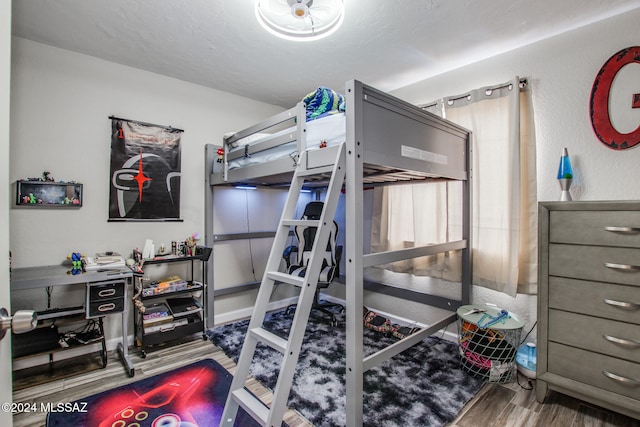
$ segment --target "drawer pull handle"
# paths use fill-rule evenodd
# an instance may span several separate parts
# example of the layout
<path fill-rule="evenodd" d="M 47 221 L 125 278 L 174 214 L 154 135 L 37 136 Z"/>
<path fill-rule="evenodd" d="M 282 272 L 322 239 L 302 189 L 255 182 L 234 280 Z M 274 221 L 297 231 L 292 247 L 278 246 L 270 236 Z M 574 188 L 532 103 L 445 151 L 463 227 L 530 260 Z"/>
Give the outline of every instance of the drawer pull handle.
<path fill-rule="evenodd" d="M 629 271 L 640 271 L 640 266 L 636 265 L 624 264 L 620 264 L 608 262 L 604 262 L 605 267 L 613 269 Z"/>
<path fill-rule="evenodd" d="M 115 295 L 116 291 L 115 289 L 105 289 L 107 290 L 102 290 L 98 292 L 98 296 L 101 297 L 106 297 Z"/>
<path fill-rule="evenodd" d="M 98 311 L 100 312 L 111 311 L 116 308 L 114 303 L 107 303 L 109 304 L 105 304 L 98 306 Z"/>
<path fill-rule="evenodd" d="M 605 230 L 610 232 L 625 233 L 638 233 L 640 232 L 640 228 L 638 227 L 617 226 L 607 226 L 606 225 Z"/>
<path fill-rule="evenodd" d="M 640 385 L 640 380 L 632 378 L 630 378 L 622 376 L 603 370 L 602 372 L 605 376 L 609 378 L 620 382 L 623 383 L 635 385 Z"/>
<path fill-rule="evenodd" d="M 640 342 L 635 340 L 625 339 L 612 336 L 604 334 L 603 337 L 605 340 L 618 344 L 629 347 L 636 347 L 640 348 Z"/>
<path fill-rule="evenodd" d="M 626 302 L 609 299 L 604 299 L 604 303 L 609 305 L 630 309 L 636 309 L 640 308 L 640 304 L 630 302 Z"/>

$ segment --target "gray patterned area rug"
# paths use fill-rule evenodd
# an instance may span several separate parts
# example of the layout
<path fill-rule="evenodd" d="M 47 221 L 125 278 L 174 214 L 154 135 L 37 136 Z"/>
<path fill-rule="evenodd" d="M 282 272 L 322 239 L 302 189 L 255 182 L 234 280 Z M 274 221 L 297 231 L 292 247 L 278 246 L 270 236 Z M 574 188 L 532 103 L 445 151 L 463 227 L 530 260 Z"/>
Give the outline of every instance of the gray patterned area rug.
<path fill-rule="evenodd" d="M 364 426 L 387 427 L 399 426 L 410 427 L 441 426 L 454 419 L 463 406 L 477 393 L 483 384 L 481 380 L 471 377 L 460 369 L 459 358 L 456 344 L 437 337 L 429 337 L 417 345 L 365 373 L 364 382 Z M 327 318 L 312 310 L 288 403 L 289 407 L 297 411 L 317 427 L 336 427 L 345 425 L 345 341 L 344 314 L 338 314 L 339 325 L 333 328 Z M 258 381 L 271 390 L 275 387 L 282 355 L 269 347 L 259 342 L 250 372 Z M 207 334 L 213 343 L 218 346 L 231 358 L 237 362 L 248 325 L 248 320 L 209 329 Z M 266 329 L 286 338 L 293 319 L 293 313 L 288 315 L 283 311 L 268 313 L 264 323 Z M 365 353 L 370 354 L 397 340 L 366 328 L 364 334 Z"/>

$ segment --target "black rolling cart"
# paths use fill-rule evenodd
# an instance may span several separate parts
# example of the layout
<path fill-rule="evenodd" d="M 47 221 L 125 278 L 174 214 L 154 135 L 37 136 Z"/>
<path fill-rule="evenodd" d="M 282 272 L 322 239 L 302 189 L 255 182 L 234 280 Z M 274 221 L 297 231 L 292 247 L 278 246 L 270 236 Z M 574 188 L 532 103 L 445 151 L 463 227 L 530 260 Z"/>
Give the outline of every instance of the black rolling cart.
<path fill-rule="evenodd" d="M 134 294 L 134 320 L 135 342 L 140 351 L 141 358 L 145 358 L 150 347 L 160 345 L 187 338 L 198 333 L 206 340 L 206 317 L 207 286 L 205 282 L 206 274 L 206 264 L 212 252 L 211 248 L 197 246 L 195 256 L 177 256 L 173 255 L 161 256 L 145 260 L 143 264 L 144 274 L 136 274 Z M 171 276 L 158 280 L 152 280 L 148 278 L 153 272 L 154 266 L 173 263 L 190 263 L 187 267 L 188 277 Z M 199 281 L 194 274 L 199 270 Z"/>

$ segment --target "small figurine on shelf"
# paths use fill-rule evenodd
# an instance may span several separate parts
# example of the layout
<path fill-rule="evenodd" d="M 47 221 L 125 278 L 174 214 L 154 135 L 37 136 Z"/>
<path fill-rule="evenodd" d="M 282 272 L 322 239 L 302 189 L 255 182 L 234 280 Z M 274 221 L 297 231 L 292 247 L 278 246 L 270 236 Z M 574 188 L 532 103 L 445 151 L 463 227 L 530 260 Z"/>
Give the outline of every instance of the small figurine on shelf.
<path fill-rule="evenodd" d="M 222 163 L 224 158 L 224 149 L 222 148 L 218 148 L 217 151 L 218 158 L 217 161 L 218 163 Z"/>

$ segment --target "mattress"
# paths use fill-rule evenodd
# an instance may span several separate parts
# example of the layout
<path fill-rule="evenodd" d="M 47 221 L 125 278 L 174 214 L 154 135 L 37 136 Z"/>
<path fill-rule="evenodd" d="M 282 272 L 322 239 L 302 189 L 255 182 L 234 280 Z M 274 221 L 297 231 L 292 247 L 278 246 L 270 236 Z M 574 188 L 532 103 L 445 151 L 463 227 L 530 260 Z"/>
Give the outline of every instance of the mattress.
<path fill-rule="evenodd" d="M 338 145 L 344 142 L 346 137 L 346 114 L 340 113 L 326 116 L 306 123 L 307 131 L 306 129 L 307 150 L 319 149 L 322 142 L 325 141 L 327 146 Z M 293 141 L 248 156 L 235 159 L 229 162 L 229 170 L 267 162 L 283 157 L 293 157 L 297 155 L 297 142 Z M 235 147 L 232 151 L 238 150 L 242 150 L 245 145 L 249 145 L 256 144 L 267 139 L 272 138 L 289 133 L 295 133 L 296 129 L 294 126 L 274 134 L 268 134 L 260 133 L 251 135 L 237 141 Z"/>

